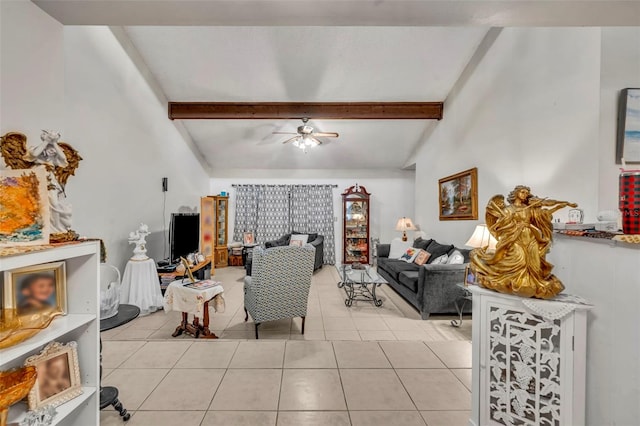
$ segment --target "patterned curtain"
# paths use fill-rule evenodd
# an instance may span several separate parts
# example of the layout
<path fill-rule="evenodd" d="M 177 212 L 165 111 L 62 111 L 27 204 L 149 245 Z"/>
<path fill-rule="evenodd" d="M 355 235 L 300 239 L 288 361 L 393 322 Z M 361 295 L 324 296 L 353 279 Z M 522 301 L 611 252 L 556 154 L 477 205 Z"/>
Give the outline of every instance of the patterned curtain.
<path fill-rule="evenodd" d="M 243 241 L 243 232 L 248 231 L 256 231 L 258 220 L 258 203 L 260 188 L 254 185 L 240 185 L 236 189 L 235 225 L 234 226 L 233 241 Z"/>
<path fill-rule="evenodd" d="M 292 231 L 302 232 L 317 233 L 324 236 L 324 264 L 335 264 L 335 243 L 334 224 L 333 195 L 332 186 L 328 185 L 295 185 L 291 187 L 291 215 Z"/>
<path fill-rule="evenodd" d="M 290 190 L 289 186 L 283 185 L 263 185 L 261 189 L 258 204 L 258 218 L 255 233 L 256 242 L 262 244 L 267 241 L 275 240 L 279 238 L 290 231 Z"/>
<path fill-rule="evenodd" d="M 237 192 L 234 235 L 234 241 L 242 241 L 242 232 L 247 231 L 254 231 L 256 242 L 261 244 L 267 241 L 275 240 L 292 231 L 314 233 L 324 236 L 324 264 L 335 264 L 335 245 L 333 201 L 332 185 L 236 185 Z"/>

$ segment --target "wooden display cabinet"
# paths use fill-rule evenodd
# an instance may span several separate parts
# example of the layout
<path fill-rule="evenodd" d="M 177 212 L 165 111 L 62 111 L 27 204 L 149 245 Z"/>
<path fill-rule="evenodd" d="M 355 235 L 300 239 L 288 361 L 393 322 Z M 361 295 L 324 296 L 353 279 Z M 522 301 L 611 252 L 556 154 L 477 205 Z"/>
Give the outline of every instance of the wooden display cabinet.
<path fill-rule="evenodd" d="M 364 187 L 357 184 L 350 187 L 342 194 L 343 202 L 343 263 L 347 264 L 356 263 L 369 264 L 370 258 L 370 226 L 369 217 L 370 195 Z"/>
<path fill-rule="evenodd" d="M 214 263 L 215 267 L 224 267 L 228 266 L 228 217 L 228 196 L 219 196 L 213 196 L 215 207 L 215 238 Z"/>

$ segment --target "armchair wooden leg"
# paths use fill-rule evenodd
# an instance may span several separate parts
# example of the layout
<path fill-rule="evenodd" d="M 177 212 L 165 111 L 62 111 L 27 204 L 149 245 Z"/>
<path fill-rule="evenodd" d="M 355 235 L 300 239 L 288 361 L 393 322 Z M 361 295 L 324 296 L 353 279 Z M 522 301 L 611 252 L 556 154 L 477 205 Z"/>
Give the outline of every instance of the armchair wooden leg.
<path fill-rule="evenodd" d="M 260 324 L 261 323 L 255 323 L 255 334 L 256 340 L 259 338 L 258 333 L 258 328 Z"/>
<path fill-rule="evenodd" d="M 244 309 L 245 313 L 245 317 L 244 321 L 246 322 L 248 319 L 248 312 L 246 308 L 246 306 Z"/>
<path fill-rule="evenodd" d="M 300 333 L 304 335 L 305 327 L 305 321 L 306 317 L 304 316 L 300 318 L 302 318 L 302 325 L 301 327 L 302 333 Z"/>

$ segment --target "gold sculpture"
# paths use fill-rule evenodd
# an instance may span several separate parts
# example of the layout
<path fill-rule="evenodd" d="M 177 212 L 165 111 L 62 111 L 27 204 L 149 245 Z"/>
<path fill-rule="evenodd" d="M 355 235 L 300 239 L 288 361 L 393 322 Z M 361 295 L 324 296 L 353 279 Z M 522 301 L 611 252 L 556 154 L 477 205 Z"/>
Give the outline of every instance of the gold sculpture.
<path fill-rule="evenodd" d="M 564 287 L 560 280 L 551 273 L 553 267 L 545 258 L 552 240 L 552 213 L 567 206 L 576 208 L 577 204 L 564 201 L 537 198 L 532 195 L 529 187 L 519 185 L 507 196 L 507 206 L 503 195 L 496 195 L 491 198 L 486 209 L 486 220 L 488 228 L 497 241 L 495 251 L 484 248 L 473 250 L 471 254 L 471 268 L 476 276 L 476 282 L 487 288 L 503 293 L 546 299 L 550 299 L 562 291 Z"/>
<path fill-rule="evenodd" d="M 6 426 L 7 422 L 9 407 L 26 397 L 35 383 L 37 375 L 36 368 L 32 366 L 28 366 L 15 370 L 0 372 L 0 426 Z"/>

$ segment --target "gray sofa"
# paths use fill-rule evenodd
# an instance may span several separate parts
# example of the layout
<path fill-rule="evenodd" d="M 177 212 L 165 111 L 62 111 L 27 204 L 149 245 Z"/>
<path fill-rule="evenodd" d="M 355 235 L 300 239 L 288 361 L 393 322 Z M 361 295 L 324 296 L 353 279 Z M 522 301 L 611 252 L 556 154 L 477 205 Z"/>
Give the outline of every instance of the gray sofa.
<path fill-rule="evenodd" d="M 308 233 L 309 237 L 308 240 L 308 244 L 311 244 L 315 249 L 314 271 L 323 267 L 324 259 L 324 237 L 315 233 Z M 307 233 L 296 232 L 286 234 L 276 240 L 265 242 L 264 247 L 267 248 L 283 246 L 288 246 L 292 234 L 305 234 Z M 246 274 L 250 276 L 252 269 L 252 257 L 249 256 L 245 264 Z"/>
<path fill-rule="evenodd" d="M 452 245 L 444 245 L 432 240 L 419 239 L 414 240 L 413 246 L 423 249 L 432 254 L 428 261 L 432 261 L 443 253 L 451 254 L 454 250 L 458 250 L 463 254 L 465 263 L 456 265 L 440 264 L 432 264 L 428 263 L 422 266 L 395 259 L 389 259 L 390 244 L 378 244 L 377 249 L 377 272 L 389 282 L 389 286 L 392 288 L 420 312 L 422 319 L 428 319 L 430 314 L 443 314 L 456 313 L 455 301 L 463 296 L 463 290 L 456 285 L 464 282 L 465 269 L 469 261 L 469 250 L 457 248 Z M 465 306 L 465 312 L 471 312 L 471 306 Z"/>

